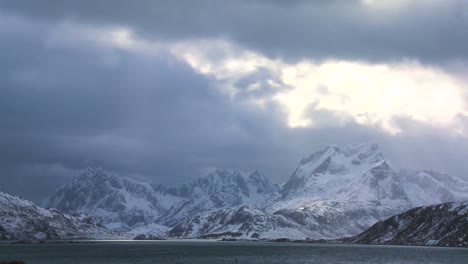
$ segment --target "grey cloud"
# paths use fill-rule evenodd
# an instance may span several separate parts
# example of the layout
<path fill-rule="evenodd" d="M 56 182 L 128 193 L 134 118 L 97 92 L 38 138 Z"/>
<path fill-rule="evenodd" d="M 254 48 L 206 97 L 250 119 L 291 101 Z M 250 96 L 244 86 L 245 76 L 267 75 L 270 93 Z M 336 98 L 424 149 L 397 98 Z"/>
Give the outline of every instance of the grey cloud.
<path fill-rule="evenodd" d="M 235 82 L 234 85 L 237 90 L 235 97 L 239 100 L 248 99 L 263 99 L 267 100 L 273 95 L 279 92 L 289 90 L 291 87 L 284 85 L 280 79 L 280 76 L 266 68 L 258 67 L 255 71 L 251 73 L 244 76 Z M 268 81 L 272 81 L 277 85 L 271 85 Z"/>
<path fill-rule="evenodd" d="M 327 59 L 331 58 L 376 61 L 391 61 L 406 58 L 413 58 L 425 62 L 436 63 L 456 59 L 468 60 L 468 16 L 465 11 L 467 5 L 461 0 L 449 0 L 432 8 L 428 2 L 415 1 L 396 12 L 391 9 L 366 9 L 360 1 L 287 1 L 247 1 L 138 1 L 138 3 L 126 1 L 32 1 L 22 1 L 1 1 L 0 5 L 4 10 L 48 20 L 76 20 L 91 23 L 129 26 L 142 36 L 148 38 L 178 40 L 183 39 L 220 37 L 232 40 L 271 57 L 296 60 L 306 57 L 314 59 Z"/>

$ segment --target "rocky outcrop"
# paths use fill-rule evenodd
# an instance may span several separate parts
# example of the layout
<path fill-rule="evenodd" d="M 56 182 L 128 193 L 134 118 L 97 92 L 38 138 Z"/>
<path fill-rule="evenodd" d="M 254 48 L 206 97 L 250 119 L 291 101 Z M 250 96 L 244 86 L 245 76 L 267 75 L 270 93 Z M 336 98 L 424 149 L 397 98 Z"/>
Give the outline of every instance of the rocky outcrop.
<path fill-rule="evenodd" d="M 344 241 L 350 243 L 381 244 L 408 245 L 424 245 L 439 246 L 468 247 L 468 202 L 455 202 L 415 208 L 376 223 L 370 228 L 357 236 L 345 239 Z"/>

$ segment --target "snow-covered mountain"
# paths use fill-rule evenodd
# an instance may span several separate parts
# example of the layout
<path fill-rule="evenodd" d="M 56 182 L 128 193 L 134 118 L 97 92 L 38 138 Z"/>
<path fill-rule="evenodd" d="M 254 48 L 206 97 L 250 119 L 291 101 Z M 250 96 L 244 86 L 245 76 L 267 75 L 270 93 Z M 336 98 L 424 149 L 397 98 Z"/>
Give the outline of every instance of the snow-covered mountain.
<path fill-rule="evenodd" d="M 66 213 L 76 214 L 83 213 L 101 218 L 106 227 L 118 231 L 127 231 L 154 223 L 156 219 L 167 213 L 171 206 L 182 199 L 169 193 L 148 183 L 143 183 L 126 178 L 117 176 L 106 172 L 101 169 L 94 169 L 88 168 L 70 182 L 60 188 L 54 193 L 43 201 L 42 205 L 47 208 L 55 208 Z"/>
<path fill-rule="evenodd" d="M 102 226 L 95 218 L 87 217 L 83 215 L 77 216 L 73 216 L 62 213 L 56 210 L 48 210 L 40 207 L 32 202 L 19 197 L 2 192 L 0 192 L 0 239 L 15 240 L 73 239 L 78 239 L 93 238 L 102 239 L 115 237 L 115 235 Z"/>
<path fill-rule="evenodd" d="M 250 205 L 255 206 L 264 204 L 270 199 L 279 196 L 279 187 L 271 182 L 259 172 L 254 172 L 246 177 L 237 171 L 231 172 L 224 170 L 215 170 L 207 176 L 191 183 L 172 188 L 167 188 L 163 186 L 140 182 L 110 174 L 100 169 L 94 169 L 88 168 L 77 177 L 44 200 L 42 204 L 47 208 L 55 208 L 68 213 L 84 213 L 101 218 L 106 227 L 118 231 L 138 232 L 138 230 L 161 235 L 161 231 L 174 226 L 183 220 L 189 219 L 200 214 L 211 212 L 220 209 L 231 208 L 244 205 Z"/>
<path fill-rule="evenodd" d="M 454 202 L 415 208 L 400 214 L 391 217 L 383 221 L 378 222 L 370 228 L 357 236 L 345 239 L 344 242 L 355 243 L 380 244 L 415 245 L 452 246 L 468 247 L 468 202 Z"/>
<path fill-rule="evenodd" d="M 169 226 L 173 226 L 184 220 L 206 213 L 222 209 L 230 209 L 242 206 L 251 206 L 255 208 L 259 208 L 267 202 L 279 196 L 279 187 L 271 182 L 264 175 L 257 171 L 245 176 L 237 171 L 231 172 L 224 170 L 215 170 L 207 176 L 197 180 L 187 185 L 183 185 L 177 188 L 184 190 L 186 198 L 174 205 L 169 212 L 158 220 L 159 223 Z"/>
<path fill-rule="evenodd" d="M 357 235 L 379 221 L 417 206 L 464 200 L 468 200 L 468 183 L 454 177 L 433 171 L 412 171 L 396 169 L 385 159 L 377 144 L 360 144 L 342 147 L 329 146 L 303 159 L 288 181 L 280 188 L 259 172 L 246 175 L 237 171 L 216 170 L 205 177 L 189 183 L 170 188 L 160 185 L 143 183 L 109 174 L 101 170 L 89 169 L 46 199 L 43 204 L 48 208 L 56 208 L 69 213 L 84 213 L 102 218 L 106 227 L 117 230 L 161 236 L 181 237 L 226 236 L 234 235 L 246 238 L 277 238 L 283 236 L 294 239 L 307 239 L 335 238 Z"/>
<path fill-rule="evenodd" d="M 329 146 L 302 160 L 298 167 L 289 180 L 282 188 L 282 198 L 267 206 L 267 212 L 283 216 L 292 219 L 311 230 L 319 234 L 318 238 L 334 238 L 359 234 L 373 224 L 378 221 L 417 206 L 453 201 L 468 200 L 468 183 L 454 177 L 432 171 L 419 171 L 413 172 L 396 170 L 384 158 L 377 144 L 358 144 L 341 148 L 337 146 Z"/>

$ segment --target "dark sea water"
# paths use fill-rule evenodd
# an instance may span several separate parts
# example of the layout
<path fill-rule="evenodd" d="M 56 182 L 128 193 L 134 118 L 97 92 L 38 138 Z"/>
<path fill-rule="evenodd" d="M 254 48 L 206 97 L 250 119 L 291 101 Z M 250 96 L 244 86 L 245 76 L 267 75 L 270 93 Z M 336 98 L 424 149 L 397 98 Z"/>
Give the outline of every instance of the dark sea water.
<path fill-rule="evenodd" d="M 221 263 L 289 263 L 293 264 L 306 263 L 432 263 L 468 264 L 468 249 L 464 248 L 418 247 L 349 245 L 341 244 L 318 244 L 241 242 L 195 241 L 133 241 L 121 242 L 107 242 L 60 244 L 0 244 L 0 260 L 22 260 L 29 264 L 111 263 L 156 263 L 160 264 L 171 263 L 198 263 L 202 264 Z"/>

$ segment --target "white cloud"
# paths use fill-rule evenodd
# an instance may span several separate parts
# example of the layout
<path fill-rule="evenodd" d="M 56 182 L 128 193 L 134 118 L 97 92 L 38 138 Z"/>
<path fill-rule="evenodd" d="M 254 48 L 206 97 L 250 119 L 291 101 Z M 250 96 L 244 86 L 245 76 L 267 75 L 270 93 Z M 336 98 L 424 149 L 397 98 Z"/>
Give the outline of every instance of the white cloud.
<path fill-rule="evenodd" d="M 406 8 L 412 5 L 416 5 L 421 7 L 424 6 L 428 6 L 432 7 L 435 5 L 444 4 L 445 0 L 361 0 L 361 3 L 366 7 L 376 9 L 385 10 L 389 10 L 393 9 L 394 10 L 399 9 Z"/>
<path fill-rule="evenodd" d="M 330 61 L 319 64 L 309 62 L 285 68 L 282 80 L 286 84 L 295 88 L 289 91 L 277 94 L 275 98 L 288 108 L 290 113 L 290 125 L 313 124 L 313 120 L 308 119 L 304 112 L 311 102 L 318 102 L 315 108 L 333 111 L 350 115 L 360 124 L 380 124 L 383 128 L 392 133 L 398 132 L 401 128 L 394 126 L 391 121 L 394 117 L 403 116 L 435 125 L 449 126 L 457 114 L 466 112 L 462 94 L 463 82 L 439 69 L 424 66 L 416 62 L 404 61 L 396 64 L 384 65 L 375 65 L 359 62 Z M 325 86 L 329 89 L 327 94 L 320 93 L 317 88 L 321 86 Z"/>
<path fill-rule="evenodd" d="M 421 64 L 416 61 L 406 60 L 389 64 L 372 64 L 363 62 L 343 61 L 336 60 L 332 61 L 318 62 L 307 60 L 294 64 L 290 64 L 276 60 L 272 60 L 251 51 L 237 51 L 231 56 L 227 55 L 220 59 L 212 60 L 204 50 L 197 50 L 197 43 L 193 42 L 189 44 L 179 44 L 178 50 L 183 50 L 184 45 L 189 46 L 190 51 L 184 55 L 187 61 L 195 70 L 214 77 L 218 80 L 223 81 L 224 87 L 235 93 L 236 89 L 233 85 L 239 79 L 260 69 L 268 69 L 272 74 L 277 76 L 281 86 L 289 89 L 280 89 L 270 99 L 281 104 L 288 111 L 288 124 L 292 127 L 300 127 L 313 126 L 314 122 L 308 115 L 309 108 L 313 106 L 318 110 L 327 110 L 346 116 L 350 116 L 359 124 L 377 125 L 391 133 L 398 133 L 403 129 L 392 122 L 394 118 L 402 116 L 437 126 L 452 127 L 456 126 L 456 115 L 467 113 L 464 97 L 464 88 L 466 81 L 441 69 Z M 228 50 L 234 50 L 240 48 L 221 42 L 223 47 Z M 274 87 L 278 86 L 274 80 L 265 80 L 270 83 L 275 83 Z M 210 44 L 216 47 L 218 40 Z M 329 124 L 333 126 L 345 124 Z"/>

